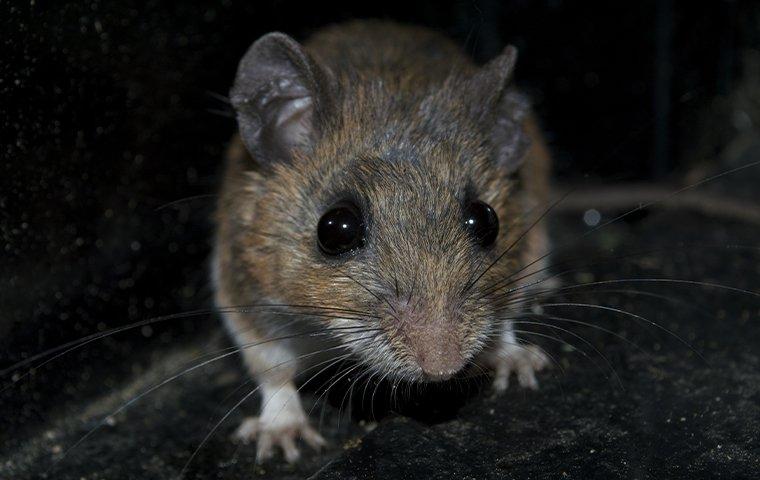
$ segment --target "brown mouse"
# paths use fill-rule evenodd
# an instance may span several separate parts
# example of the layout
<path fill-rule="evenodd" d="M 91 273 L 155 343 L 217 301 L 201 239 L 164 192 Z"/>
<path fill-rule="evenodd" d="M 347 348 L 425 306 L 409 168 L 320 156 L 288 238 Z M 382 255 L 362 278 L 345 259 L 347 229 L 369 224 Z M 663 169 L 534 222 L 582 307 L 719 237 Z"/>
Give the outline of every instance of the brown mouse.
<path fill-rule="evenodd" d="M 257 40 L 241 59 L 230 97 L 238 119 L 239 133 L 232 141 L 218 208 L 213 267 L 216 302 L 263 397 L 260 417 L 246 419 L 236 433 L 243 440 L 256 440 L 258 460 L 269 458 L 277 445 L 291 463 L 299 457 L 297 438 L 316 448 L 326 443 L 303 412 L 295 380 L 304 372 L 349 356 L 378 376 L 424 383 L 446 380 L 473 364 L 494 370 L 494 388 L 504 390 L 513 372 L 523 387 L 537 388 L 534 372 L 547 365 L 547 356 L 536 347 L 518 342 L 510 322 L 526 305 L 494 293 L 494 284 L 518 272 L 543 270 L 548 243 L 544 225 L 530 225 L 547 201 L 549 157 L 524 97 L 510 84 L 517 53 L 511 45 L 483 67 L 476 66 L 452 41 L 430 30 L 378 21 L 357 21 L 320 30 L 302 46 L 283 33 L 270 33 Z"/>

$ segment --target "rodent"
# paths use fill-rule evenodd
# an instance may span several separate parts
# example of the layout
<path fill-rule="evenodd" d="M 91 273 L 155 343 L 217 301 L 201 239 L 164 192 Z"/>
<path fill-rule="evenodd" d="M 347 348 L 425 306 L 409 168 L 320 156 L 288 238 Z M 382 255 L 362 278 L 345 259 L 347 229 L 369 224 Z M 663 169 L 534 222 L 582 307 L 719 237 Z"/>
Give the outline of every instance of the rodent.
<path fill-rule="evenodd" d="M 349 353 L 376 373 L 410 381 L 442 381 L 458 373 L 472 362 L 492 368 L 496 390 L 506 389 L 511 372 L 523 387 L 536 388 L 535 372 L 546 366 L 548 358 L 539 348 L 517 342 L 509 317 L 526 307 L 515 301 L 509 315 L 487 292 L 494 283 L 531 264 L 535 270 L 545 268 L 548 237 L 543 223 L 526 231 L 532 211 L 548 202 L 550 158 L 525 97 L 510 84 L 517 53 L 511 46 L 480 68 L 457 45 L 433 30 L 381 21 L 355 21 L 322 29 L 302 45 L 283 33 L 271 33 L 257 39 L 241 59 L 230 95 L 240 129 L 231 142 L 216 217 L 217 226 L 212 266 L 216 301 L 231 336 L 241 348 L 244 363 L 259 386 L 262 402 L 260 417 L 246 419 L 237 432 L 239 439 L 257 441 L 257 459 L 264 461 L 279 447 L 290 463 L 299 458 L 298 437 L 315 448 L 325 444 L 323 437 L 309 424 L 294 381 L 310 364 Z M 315 330 L 336 347 L 316 355 Z M 260 309 L 228 308 L 248 305 L 293 305 Z"/>

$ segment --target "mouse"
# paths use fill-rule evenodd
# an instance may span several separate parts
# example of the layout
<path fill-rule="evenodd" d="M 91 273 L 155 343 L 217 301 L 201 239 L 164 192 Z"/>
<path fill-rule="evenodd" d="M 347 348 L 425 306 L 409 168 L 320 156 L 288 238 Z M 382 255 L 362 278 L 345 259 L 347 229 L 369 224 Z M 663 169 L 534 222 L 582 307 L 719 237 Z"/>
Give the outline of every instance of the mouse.
<path fill-rule="evenodd" d="M 282 32 L 268 33 L 254 42 L 241 58 L 229 96 L 239 126 L 229 145 L 215 217 L 216 226 L 211 268 L 216 307 L 262 400 L 259 416 L 246 418 L 234 434 L 237 440 L 256 443 L 256 457 L 261 463 L 280 451 L 287 462 L 298 461 L 303 444 L 320 450 L 327 442 L 310 422 L 299 393 L 299 381 L 341 359 L 352 358 L 375 377 L 415 383 L 447 381 L 474 365 L 492 372 L 494 391 L 505 391 L 514 375 L 520 388 L 536 389 L 536 372 L 548 367 L 550 358 L 540 347 L 518 339 L 512 322 L 527 308 L 525 288 L 503 289 L 517 278 L 547 271 L 548 232 L 544 223 L 533 220 L 549 199 L 551 157 L 527 97 L 512 82 L 518 52 L 512 45 L 483 65 L 477 65 L 454 41 L 432 29 L 377 20 L 358 20 L 319 29 L 302 44 Z"/>

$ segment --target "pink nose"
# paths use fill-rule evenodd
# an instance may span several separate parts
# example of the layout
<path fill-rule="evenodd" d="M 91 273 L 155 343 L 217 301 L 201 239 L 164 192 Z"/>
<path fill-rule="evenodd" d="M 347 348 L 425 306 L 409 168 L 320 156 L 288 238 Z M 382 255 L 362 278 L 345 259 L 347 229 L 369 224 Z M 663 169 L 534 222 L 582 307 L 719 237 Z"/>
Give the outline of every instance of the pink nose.
<path fill-rule="evenodd" d="M 461 355 L 458 350 L 449 345 L 432 344 L 422 347 L 418 346 L 416 353 L 416 357 L 418 364 L 426 377 L 431 380 L 444 380 L 449 378 L 458 372 L 463 366 L 463 360 Z"/>
<path fill-rule="evenodd" d="M 410 327 L 407 331 L 407 338 L 408 346 L 423 374 L 428 380 L 446 380 L 461 370 L 465 362 L 460 350 L 460 341 L 442 326 L 429 324 Z"/>
<path fill-rule="evenodd" d="M 394 306 L 395 313 L 392 317 L 397 323 L 399 337 L 405 345 L 411 361 L 418 367 L 421 374 L 426 380 L 439 381 L 447 379 L 459 372 L 465 365 L 466 359 L 462 352 L 464 333 L 460 329 L 464 323 L 458 314 L 447 305 L 433 304 L 424 299 L 417 299 L 416 303 L 399 303 Z"/>

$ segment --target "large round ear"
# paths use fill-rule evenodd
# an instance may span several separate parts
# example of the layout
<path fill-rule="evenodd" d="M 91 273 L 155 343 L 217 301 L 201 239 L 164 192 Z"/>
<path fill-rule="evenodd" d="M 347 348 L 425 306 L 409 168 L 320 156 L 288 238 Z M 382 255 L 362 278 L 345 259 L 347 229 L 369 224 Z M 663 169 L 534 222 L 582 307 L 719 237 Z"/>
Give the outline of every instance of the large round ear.
<path fill-rule="evenodd" d="M 230 97 L 236 113 L 242 140 L 255 160 L 262 165 L 268 165 L 274 162 L 290 162 L 295 150 L 308 151 L 317 137 L 328 116 L 334 94 L 329 72 L 312 59 L 295 40 L 282 33 L 269 33 L 253 43 L 240 62 Z"/>
<path fill-rule="evenodd" d="M 527 99 L 511 86 L 511 82 L 517 57 L 517 49 L 510 45 L 505 48 L 502 53 L 483 66 L 469 81 L 468 89 L 475 114 L 484 127 L 490 129 L 490 135 L 495 154 L 495 161 L 509 173 L 515 172 L 522 164 L 529 142 L 527 135 L 523 132 L 523 124 L 529 111 Z"/>

